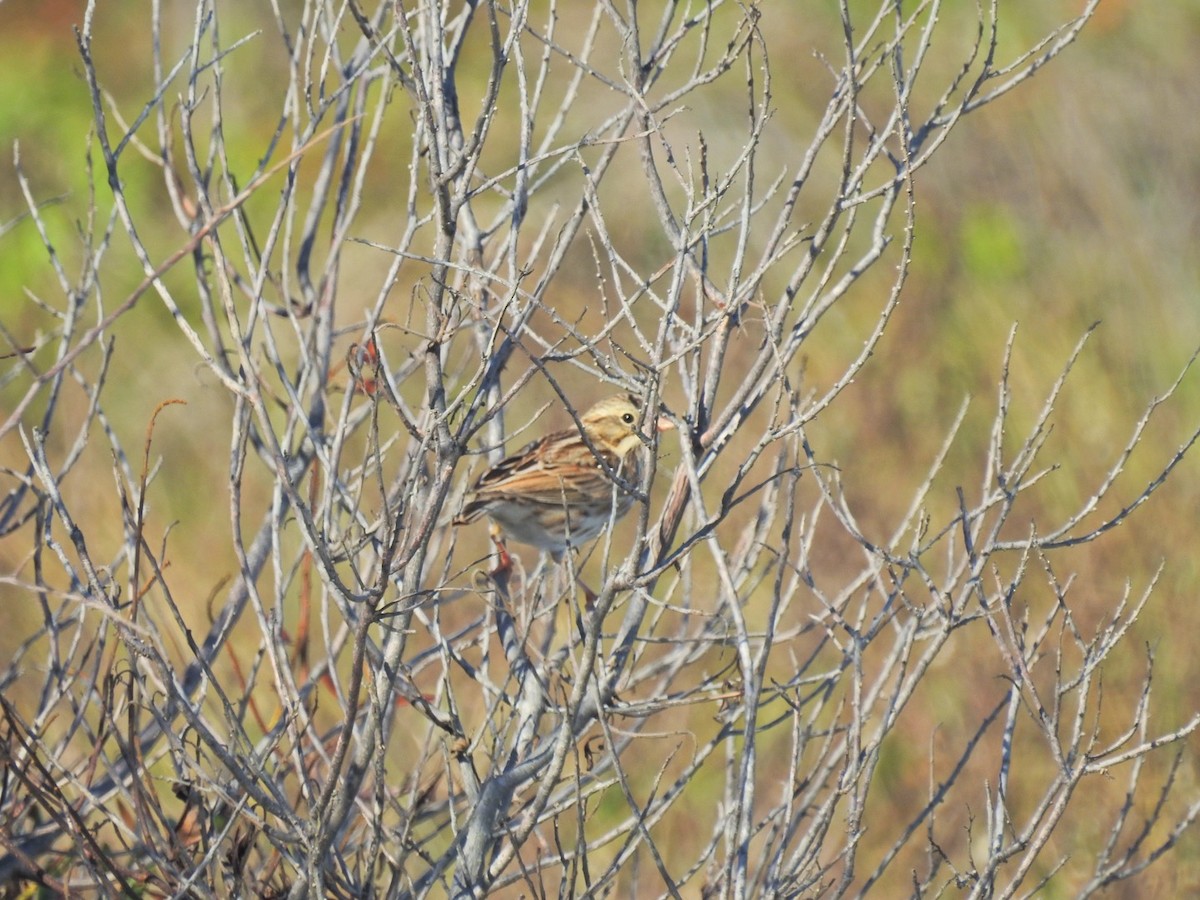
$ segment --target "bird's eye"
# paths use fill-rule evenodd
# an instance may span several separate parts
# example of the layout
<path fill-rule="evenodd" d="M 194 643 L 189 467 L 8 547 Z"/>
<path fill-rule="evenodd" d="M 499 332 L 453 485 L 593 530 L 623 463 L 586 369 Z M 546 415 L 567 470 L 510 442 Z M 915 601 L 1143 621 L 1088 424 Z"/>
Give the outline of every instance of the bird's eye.
<path fill-rule="evenodd" d="M 622 420 L 624 423 L 632 425 L 635 421 L 635 417 L 634 414 L 628 412 L 622 415 Z"/>

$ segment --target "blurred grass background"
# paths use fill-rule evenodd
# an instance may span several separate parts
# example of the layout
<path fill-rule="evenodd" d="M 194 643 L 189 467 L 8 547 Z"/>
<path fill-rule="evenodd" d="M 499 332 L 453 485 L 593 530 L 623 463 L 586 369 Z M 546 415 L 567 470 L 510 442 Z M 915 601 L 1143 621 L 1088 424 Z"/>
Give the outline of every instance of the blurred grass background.
<path fill-rule="evenodd" d="M 811 430 L 821 456 L 839 463 L 850 502 L 868 535 L 889 535 L 965 397 L 974 398 L 943 482 L 978 486 L 1009 328 L 1018 322 L 1011 383 L 1014 393 L 1010 447 L 1017 444 L 1082 333 L 1100 321 L 1053 416 L 1054 432 L 1044 456 L 1063 465 L 1038 494 L 1039 516 L 1050 523 L 1075 508 L 1099 484 L 1147 403 L 1170 384 L 1200 342 L 1200 116 L 1199 1 L 1146 4 L 1107 0 L 1077 43 L 1023 87 L 963 122 L 917 180 L 917 237 L 912 270 L 899 311 L 869 367 Z M 10 150 L 19 139 L 22 164 L 39 201 L 61 198 L 43 210 L 68 273 L 78 270 L 76 224 L 87 209 L 90 105 L 70 27 L 82 14 L 78 2 L 0 3 L 0 149 L 0 224 L 0 322 L 24 344 L 52 324 L 25 294 L 58 298 L 42 244 L 23 212 Z M 151 410 L 166 398 L 182 398 L 188 405 L 167 410 L 154 442 L 164 470 L 150 507 L 152 533 L 170 532 L 171 579 L 193 585 L 197 601 L 215 593 L 236 568 L 219 536 L 228 534 L 225 448 L 206 443 L 209 422 L 227 420 L 229 399 L 198 365 L 156 298 L 147 295 L 116 329 L 118 348 L 105 393 L 112 426 L 131 455 L 139 453 Z M 1079 617 L 1087 621 L 1089 596 L 1108 611 L 1128 580 L 1137 595 L 1165 560 L 1155 598 L 1127 647 L 1153 646 L 1161 673 L 1155 700 L 1164 728 L 1179 724 L 1197 708 L 1200 661 L 1191 638 L 1199 629 L 1197 541 L 1198 460 L 1188 459 L 1161 493 L 1105 540 L 1069 553 Z M 767 145 L 782 165 L 794 150 L 787 128 L 804 140 L 826 96 L 812 48 L 827 45 L 839 26 L 831 4 L 804 4 L 804 12 L 773 9 L 776 124 Z M 228 141 L 250 170 L 275 127 L 280 95 L 271 88 L 283 62 L 269 23 L 267 39 L 229 58 L 230 80 L 252 77 L 261 90 L 230 95 Z M 148 97 L 147 5 L 123 0 L 102 4 L 98 66 L 128 120 Z M 883 769 L 896 779 L 886 801 L 903 810 L 924 797 L 928 749 L 940 725 L 991 698 L 958 696 L 949 677 L 914 705 L 926 713 L 908 726 L 912 742 L 889 741 Z M 1196 376 L 1159 414 L 1116 488 L 1119 503 L 1134 499 L 1200 419 Z M 359 223 L 358 236 L 387 242 L 399 223 L 407 157 L 380 153 Z M 844 305 L 807 356 L 807 375 L 820 385 L 836 377 L 875 316 L 875 305 Z M 123 171 L 145 223 L 160 215 L 162 228 L 142 230 L 159 259 L 183 242 L 153 165 L 130 160 Z M 95 440 L 69 483 L 78 515 L 117 522 L 109 450 Z M 371 302 L 389 259 L 361 248 L 350 248 L 338 305 L 349 323 Z M 1200 887 L 1200 842 L 1190 839 L 1183 853 L 1150 871 L 1139 887 L 1177 896 Z M 1005 4 L 1002 15 L 1015 43 L 1075 9 L 1072 3 Z M 0 586 L 7 628 L 0 630 L 0 654 L 8 654 L 41 618 L 25 594 Z M 103 281 L 107 304 L 116 304 L 141 278 L 119 227 Z M 578 280 L 555 288 L 562 309 L 596 291 L 590 251 L 580 242 Z M 29 579 L 29 536 L 20 531 L 0 542 L 0 570 Z M 222 35 L 241 36 L 262 13 L 250 6 L 222 8 Z M 190 12 L 167 9 L 172 56 L 190 39 Z M 1109 675 L 1110 690 L 1135 689 L 1143 661 L 1131 656 L 1128 670 Z M 640 234 L 631 212 L 629 243 L 644 241 L 648 268 L 662 261 L 652 233 Z M 24 451 L 11 435 L 0 449 L 0 464 L 21 471 Z M 1092 844 L 1085 804 L 1067 838 Z M 398 101 L 391 128 L 401 148 L 408 110 Z M 0 387 L 0 414 L 19 398 L 23 384 Z M 111 202 L 101 173 L 94 188 L 104 210 Z M 114 533 L 111 548 L 91 548 L 105 560 L 121 541 Z M 1179 777 L 1196 783 L 1194 758 Z M 1089 521 L 1096 523 L 1119 506 L 1111 502 Z M 61 451 L 75 436 L 54 434 Z M 79 410 L 84 399 L 78 394 L 63 400 Z M 644 202 L 634 190 L 620 202 Z M 198 603 L 197 628 L 208 618 Z"/>

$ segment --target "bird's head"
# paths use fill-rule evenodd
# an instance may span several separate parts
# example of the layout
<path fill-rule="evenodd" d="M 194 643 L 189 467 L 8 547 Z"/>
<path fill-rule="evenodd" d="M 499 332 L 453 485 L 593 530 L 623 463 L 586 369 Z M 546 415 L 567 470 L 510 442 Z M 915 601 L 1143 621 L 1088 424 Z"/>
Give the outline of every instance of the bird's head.
<path fill-rule="evenodd" d="M 638 424 L 641 418 L 640 404 L 631 395 L 616 395 L 600 401 L 587 410 L 580 418 L 589 439 L 601 449 L 608 450 L 621 458 L 643 444 L 643 437 L 638 430 Z M 665 417 L 658 417 L 655 424 L 656 430 L 661 432 L 675 427 Z"/>

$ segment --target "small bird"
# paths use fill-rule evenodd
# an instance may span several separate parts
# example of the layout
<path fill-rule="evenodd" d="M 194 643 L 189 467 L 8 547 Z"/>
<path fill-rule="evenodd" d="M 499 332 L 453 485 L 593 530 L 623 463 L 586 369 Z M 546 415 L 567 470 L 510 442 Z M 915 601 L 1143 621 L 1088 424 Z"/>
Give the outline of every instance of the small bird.
<path fill-rule="evenodd" d="M 576 427 L 551 433 L 492 466 L 477 480 L 460 514 L 452 521 L 455 525 L 472 523 L 485 514 L 510 538 L 549 552 L 557 561 L 568 548 L 578 547 L 600 534 L 606 526 L 624 516 L 633 507 L 634 497 L 613 480 L 611 472 L 630 485 L 639 483 L 645 438 L 636 429 L 640 416 L 639 403 L 631 396 L 618 395 L 601 400 L 581 415 L 582 433 Z M 655 424 L 659 432 L 674 428 L 670 421 L 660 416 Z"/>

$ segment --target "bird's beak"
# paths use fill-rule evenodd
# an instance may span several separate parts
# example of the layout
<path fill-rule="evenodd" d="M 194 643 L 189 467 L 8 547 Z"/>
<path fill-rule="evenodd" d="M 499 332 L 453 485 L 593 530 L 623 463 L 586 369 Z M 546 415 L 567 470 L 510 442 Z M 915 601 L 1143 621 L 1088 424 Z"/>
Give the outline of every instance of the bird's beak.
<path fill-rule="evenodd" d="M 656 421 L 656 431 L 660 433 L 674 429 L 675 425 L 668 419 L 664 416 L 659 416 Z"/>

